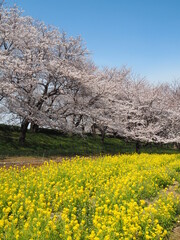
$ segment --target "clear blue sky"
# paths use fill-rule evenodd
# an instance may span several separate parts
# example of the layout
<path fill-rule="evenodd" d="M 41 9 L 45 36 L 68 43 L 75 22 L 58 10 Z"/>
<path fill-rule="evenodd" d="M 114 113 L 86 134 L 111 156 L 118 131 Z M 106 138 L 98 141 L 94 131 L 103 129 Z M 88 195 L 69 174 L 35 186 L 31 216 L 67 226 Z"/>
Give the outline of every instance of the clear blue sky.
<path fill-rule="evenodd" d="M 149 81 L 156 82 L 169 82 L 176 78 L 180 78 L 180 0 L 5 0 L 9 5 L 15 3 L 23 9 L 26 15 L 30 15 L 35 18 L 56 26 L 73 36 L 81 35 L 86 43 L 89 50 L 92 54 L 93 59 L 97 65 L 102 66 L 106 65 L 112 67 L 118 67 L 124 65 L 132 68 L 135 73 L 145 76 Z"/>

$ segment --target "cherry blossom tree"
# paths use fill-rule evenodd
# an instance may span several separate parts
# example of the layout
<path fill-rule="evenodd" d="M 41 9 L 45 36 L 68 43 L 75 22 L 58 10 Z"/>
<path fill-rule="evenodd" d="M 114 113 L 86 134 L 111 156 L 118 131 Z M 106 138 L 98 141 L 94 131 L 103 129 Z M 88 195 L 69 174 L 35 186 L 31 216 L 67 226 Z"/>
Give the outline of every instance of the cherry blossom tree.
<path fill-rule="evenodd" d="M 0 31 L 0 60 L 1 82 L 7 85 L 5 89 L 6 100 L 11 111 L 22 118 L 20 142 L 23 144 L 25 139 L 27 128 L 30 123 L 34 126 L 46 126 L 62 128 L 63 124 L 59 125 L 59 120 L 64 113 L 70 109 L 69 104 L 72 102 L 66 98 L 74 91 L 75 86 L 80 84 L 85 79 L 90 79 L 87 75 L 85 66 L 87 59 L 87 51 L 80 38 L 67 37 L 65 33 L 61 33 L 55 28 L 46 26 L 44 23 L 36 21 L 30 17 L 21 16 L 21 12 L 16 7 L 8 9 L 1 8 Z M 9 85 L 13 91 L 9 91 Z M 58 116 L 58 120 L 54 118 Z"/>
<path fill-rule="evenodd" d="M 127 77 L 129 73 L 129 69 L 124 68 L 118 69 L 111 69 L 105 68 L 102 70 L 100 70 L 94 66 L 91 69 L 91 80 L 82 85 L 81 86 L 76 93 L 74 97 L 74 108 L 78 114 L 74 115 L 76 117 L 72 118 L 72 125 L 76 130 L 77 126 L 81 132 L 81 128 L 84 132 L 88 132 L 92 131 L 95 135 L 97 131 L 100 133 L 103 141 L 104 141 L 105 135 L 111 133 L 115 127 L 112 113 L 114 106 L 113 102 L 115 97 L 117 82 L 121 82 Z"/>
<path fill-rule="evenodd" d="M 170 104 L 170 98 L 167 89 L 162 86 L 154 86 L 143 79 L 139 78 L 135 80 L 132 78 L 128 78 L 124 83 L 120 91 L 118 90 L 119 94 L 115 101 L 116 105 L 116 111 L 114 111 L 114 121 L 119 128 L 119 130 L 117 126 L 117 134 L 124 137 L 126 139 L 130 139 L 136 141 L 136 149 L 138 153 L 141 142 L 150 143 L 169 143 L 178 141 L 180 134 L 179 129 L 179 124 L 177 111 L 172 108 L 172 103 Z"/>
<path fill-rule="evenodd" d="M 65 132 L 74 132 L 83 133 L 91 131 L 94 133 L 99 132 L 104 140 L 106 134 L 118 136 L 127 139 L 136 141 L 136 150 L 139 151 L 139 146 L 140 142 L 154 142 L 161 143 L 180 142 L 180 128 L 179 124 L 180 108 L 179 102 L 180 92 L 179 84 L 171 86 L 165 85 L 154 86 L 141 77 L 134 77 L 130 69 L 123 67 L 119 69 L 113 68 L 108 68 L 100 69 L 91 61 L 86 47 L 80 37 L 75 38 L 66 36 L 66 34 L 51 26 L 47 26 L 42 22 L 36 21 L 32 18 L 27 16 L 23 16 L 17 7 L 9 8 L 4 8 L 1 3 L 0 12 L 0 93 L 1 111 L 5 114 L 7 111 L 21 119 L 21 135 L 19 140 L 22 145 L 24 143 L 28 126 L 30 125 L 33 131 L 37 131 L 38 127 L 42 127 L 55 128 Z"/>
<path fill-rule="evenodd" d="M 100 131 L 104 138 L 104 132 L 110 134 L 114 133 L 118 136 L 128 140 L 134 140 L 136 143 L 136 151 L 139 152 L 140 144 L 141 142 L 148 143 L 169 143 L 178 141 L 180 134 L 179 129 L 180 131 L 178 116 L 179 116 L 178 107 L 173 100 L 170 101 L 170 92 L 167 87 L 160 85 L 154 86 L 142 78 L 133 76 L 130 70 L 126 69 L 116 70 L 118 69 L 106 69 L 101 88 L 99 89 L 103 89 L 101 96 L 97 102 L 96 100 L 92 107 L 87 107 L 89 114 L 94 121 L 92 126 Z M 93 91 L 95 93 L 94 88 Z"/>
<path fill-rule="evenodd" d="M 163 95 L 163 103 L 169 113 L 170 117 L 169 116 L 170 119 L 163 133 L 161 133 L 166 137 L 167 141 L 174 142 L 178 147 L 179 149 L 180 143 L 180 82 L 178 79 L 169 84 L 163 84 L 161 91 L 161 92 Z"/>

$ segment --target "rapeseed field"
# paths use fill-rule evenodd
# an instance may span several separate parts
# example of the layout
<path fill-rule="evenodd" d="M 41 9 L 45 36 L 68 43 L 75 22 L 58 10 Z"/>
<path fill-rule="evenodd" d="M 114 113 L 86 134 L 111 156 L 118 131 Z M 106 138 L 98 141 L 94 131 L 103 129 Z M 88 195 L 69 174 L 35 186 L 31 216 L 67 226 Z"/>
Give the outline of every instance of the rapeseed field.
<path fill-rule="evenodd" d="M 176 188 L 173 192 L 168 191 L 168 187 L 180 181 L 180 155 L 136 154 L 131 155 L 111 156 L 98 157 L 94 158 L 76 157 L 70 160 L 63 160 L 62 163 L 48 162 L 39 167 L 17 168 L 0 168 L 0 239 L 22 239 L 26 240 L 43 239 L 81 240 L 86 239 L 92 240 L 137 239 L 167 239 L 173 225 L 177 220 L 180 209 L 180 201 L 178 193 L 178 183 Z"/>

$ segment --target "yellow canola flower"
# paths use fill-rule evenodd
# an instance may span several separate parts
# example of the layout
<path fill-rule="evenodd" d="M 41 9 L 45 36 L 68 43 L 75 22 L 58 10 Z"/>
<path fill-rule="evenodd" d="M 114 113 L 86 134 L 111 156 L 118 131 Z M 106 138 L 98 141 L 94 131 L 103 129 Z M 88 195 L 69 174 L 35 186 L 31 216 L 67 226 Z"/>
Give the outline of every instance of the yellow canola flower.
<path fill-rule="evenodd" d="M 95 159 L 83 157 L 76 157 L 70 161 L 65 159 L 59 164 L 52 161 L 46 162 L 43 166 L 39 167 L 0 169 L 0 238 L 13 239 L 70 239 L 93 239 L 100 240 L 104 239 L 108 240 L 125 239 L 166 239 L 169 233 L 167 229 L 171 228 L 176 218 L 176 212 L 178 211 L 180 202 L 178 197 L 169 191 L 169 186 L 176 184 L 176 191 L 178 188 L 177 182 L 179 179 L 180 160 L 180 155 L 136 154 L 131 155 L 111 156 L 96 157 Z M 6 236 L 3 235 L 5 230 Z"/>
<path fill-rule="evenodd" d="M 4 220 L 0 220 L 0 227 L 1 229 L 4 225 Z"/>

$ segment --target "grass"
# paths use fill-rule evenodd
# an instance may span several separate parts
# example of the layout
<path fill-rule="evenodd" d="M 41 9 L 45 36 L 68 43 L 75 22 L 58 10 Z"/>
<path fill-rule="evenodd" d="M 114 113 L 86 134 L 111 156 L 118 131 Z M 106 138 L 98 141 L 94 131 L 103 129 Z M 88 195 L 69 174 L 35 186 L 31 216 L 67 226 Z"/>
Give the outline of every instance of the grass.
<path fill-rule="evenodd" d="M 93 137 L 89 135 L 82 137 L 78 135 L 66 135 L 56 131 L 46 129 L 42 129 L 37 133 L 33 133 L 28 130 L 27 135 L 26 142 L 24 146 L 20 146 L 18 142 L 20 131 L 19 127 L 13 126 L 4 125 L 0 125 L 0 158 L 15 156 L 38 156 L 42 157 L 57 156 L 59 155 L 64 156 L 72 156 L 79 155 L 83 156 L 105 154 L 131 153 L 135 152 L 135 142 L 127 142 L 121 139 L 110 137 L 106 137 L 104 144 L 102 142 L 100 136 Z M 146 153 L 177 153 L 178 150 L 169 145 L 160 146 L 158 145 L 146 145 L 148 146 L 142 144 L 141 152 Z"/>

